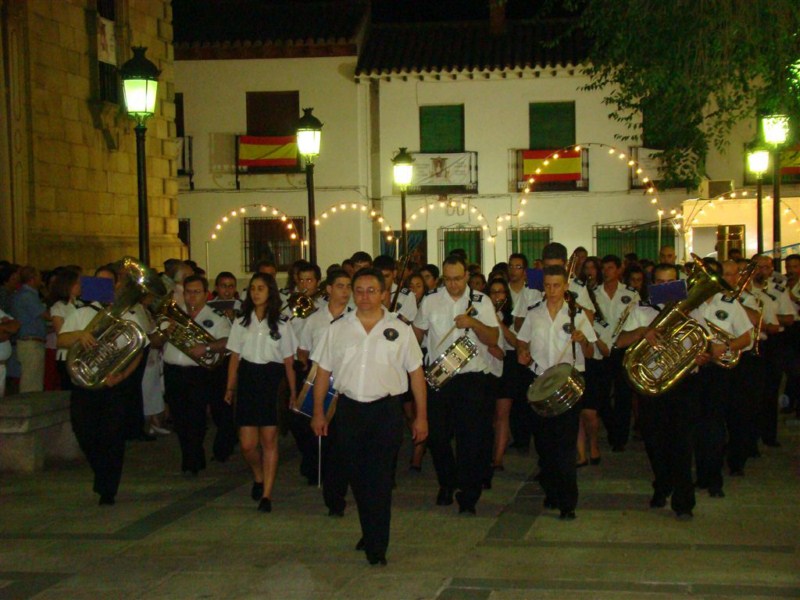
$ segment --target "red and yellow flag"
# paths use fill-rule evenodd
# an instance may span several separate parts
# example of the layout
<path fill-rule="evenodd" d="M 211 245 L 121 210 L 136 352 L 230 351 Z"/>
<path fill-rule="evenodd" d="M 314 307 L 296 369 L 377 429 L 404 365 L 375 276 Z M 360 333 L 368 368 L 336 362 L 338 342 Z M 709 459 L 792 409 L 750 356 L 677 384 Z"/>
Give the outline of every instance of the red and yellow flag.
<path fill-rule="evenodd" d="M 573 181 L 582 179 L 582 169 L 581 150 L 528 150 L 522 151 L 524 180 L 533 178 L 538 182 Z"/>
<path fill-rule="evenodd" d="M 298 162 L 298 152 L 296 136 L 239 136 L 238 167 L 295 167 Z"/>
<path fill-rule="evenodd" d="M 781 175 L 796 175 L 800 174 L 800 146 L 795 146 L 795 147 L 783 149 L 781 152 Z"/>

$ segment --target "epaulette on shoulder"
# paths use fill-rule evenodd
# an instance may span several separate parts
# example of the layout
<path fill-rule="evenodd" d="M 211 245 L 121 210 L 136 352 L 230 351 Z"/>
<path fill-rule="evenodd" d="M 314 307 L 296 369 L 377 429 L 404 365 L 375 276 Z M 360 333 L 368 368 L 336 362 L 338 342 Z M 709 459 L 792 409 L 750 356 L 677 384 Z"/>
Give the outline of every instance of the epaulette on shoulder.
<path fill-rule="evenodd" d="M 779 292 L 784 292 L 786 288 L 778 283 L 776 282 L 774 282 L 774 288 Z"/>
<path fill-rule="evenodd" d="M 219 310 L 215 308 L 211 307 L 213 312 L 217 315 L 224 318 L 227 318 L 225 314 Z"/>
<path fill-rule="evenodd" d="M 542 301 L 539 301 L 528 307 L 528 311 L 532 310 L 536 308 L 542 304 Z"/>
<path fill-rule="evenodd" d="M 287 288 L 283 288 L 279 289 L 279 293 L 283 294 L 288 295 L 292 292 L 291 291 L 287 286 Z"/>
<path fill-rule="evenodd" d="M 435 289 L 428 290 L 425 294 L 425 296 L 431 295 L 437 293 L 439 288 L 433 288 Z"/>
<path fill-rule="evenodd" d="M 409 288 L 405 287 L 403 288 L 401 288 L 400 293 L 404 295 L 410 295 L 411 292 Z"/>
<path fill-rule="evenodd" d="M 482 302 L 483 296 L 484 298 L 483 294 L 479 293 L 472 293 L 470 297 L 472 302 Z"/>
<path fill-rule="evenodd" d="M 640 300 L 638 304 L 639 307 L 643 307 L 652 308 L 652 306 L 649 301 L 645 300 Z"/>
<path fill-rule="evenodd" d="M 629 291 L 633 292 L 637 292 L 637 290 L 631 286 L 627 285 L 626 284 L 626 289 Z"/>
<path fill-rule="evenodd" d="M 581 287 L 585 287 L 586 285 L 587 284 L 583 281 L 577 279 L 573 279 L 572 283 L 573 283 Z"/>
<path fill-rule="evenodd" d="M 722 299 L 723 302 L 730 303 L 734 303 L 735 299 L 733 296 L 723 296 Z"/>
<path fill-rule="evenodd" d="M 290 318 L 289 317 L 288 315 L 281 315 L 280 314 L 279 319 L 281 322 L 288 322 Z"/>

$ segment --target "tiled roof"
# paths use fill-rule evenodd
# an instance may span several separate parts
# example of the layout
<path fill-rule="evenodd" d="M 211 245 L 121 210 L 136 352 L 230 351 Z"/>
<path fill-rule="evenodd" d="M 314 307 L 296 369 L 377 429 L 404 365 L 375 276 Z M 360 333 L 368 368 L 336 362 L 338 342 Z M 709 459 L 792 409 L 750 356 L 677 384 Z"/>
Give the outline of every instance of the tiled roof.
<path fill-rule="evenodd" d="M 572 23 L 565 21 L 532 21 L 508 20 L 504 33 L 495 36 L 490 33 L 488 21 L 427 23 L 421 24 L 384 24 L 371 26 L 361 50 L 355 75 L 386 74 L 404 72 L 445 72 L 497 70 L 520 68 L 542 68 L 575 65 L 581 64 L 585 60 L 588 46 L 580 32 L 576 30 L 559 39 Z"/>
<path fill-rule="evenodd" d="M 275 44 L 308 45 L 342 44 L 354 42 L 366 13 L 366 3 L 362 0 L 344 0 L 321 2 L 266 2 L 258 0 L 172 0 L 175 53 L 184 48 L 203 46 L 247 46 Z"/>

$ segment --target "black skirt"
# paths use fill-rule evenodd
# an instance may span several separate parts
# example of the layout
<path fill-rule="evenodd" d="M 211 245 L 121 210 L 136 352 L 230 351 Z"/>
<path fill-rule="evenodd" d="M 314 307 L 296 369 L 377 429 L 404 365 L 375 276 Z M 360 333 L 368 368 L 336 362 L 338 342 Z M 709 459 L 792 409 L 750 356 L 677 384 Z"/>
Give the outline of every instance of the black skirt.
<path fill-rule="evenodd" d="M 265 364 L 256 364 L 240 359 L 238 370 L 238 383 L 235 413 L 235 421 L 237 426 L 276 426 L 278 422 L 278 387 L 285 374 L 284 364 L 272 362 Z"/>

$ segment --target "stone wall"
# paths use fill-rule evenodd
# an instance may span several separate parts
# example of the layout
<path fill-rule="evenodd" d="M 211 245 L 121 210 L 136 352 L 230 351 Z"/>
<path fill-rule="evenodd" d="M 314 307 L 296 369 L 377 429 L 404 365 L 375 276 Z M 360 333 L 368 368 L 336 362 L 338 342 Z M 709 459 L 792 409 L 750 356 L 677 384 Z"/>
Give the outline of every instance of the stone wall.
<path fill-rule="evenodd" d="M 12 207 L 24 215 L 24 242 L 12 259 L 46 268 L 75 262 L 89 269 L 125 255 L 138 255 L 137 180 L 134 122 L 125 115 L 120 91 L 120 104 L 98 101 L 96 3 L 92 0 L 9 0 L 9 25 L 25 33 L 13 41 L 27 58 L 17 73 L 10 73 L 9 87 L 27 99 L 28 159 L 31 185 L 28 190 L 12 189 Z M 116 0 L 115 26 L 118 67 L 131 57 L 131 45 L 147 46 L 147 57 L 161 69 L 156 115 L 147 122 L 146 163 L 152 265 L 159 265 L 165 258 L 186 256 L 186 250 L 178 239 L 173 50 L 172 45 L 172 12 L 169 0 Z"/>

